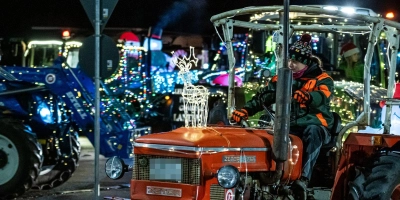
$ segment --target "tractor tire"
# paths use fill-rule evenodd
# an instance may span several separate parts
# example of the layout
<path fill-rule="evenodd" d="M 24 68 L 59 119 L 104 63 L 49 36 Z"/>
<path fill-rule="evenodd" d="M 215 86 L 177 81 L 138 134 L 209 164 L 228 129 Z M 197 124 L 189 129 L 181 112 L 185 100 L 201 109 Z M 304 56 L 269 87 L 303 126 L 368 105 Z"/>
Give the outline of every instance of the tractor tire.
<path fill-rule="evenodd" d="M 347 198 L 345 199 L 350 200 L 358 200 L 360 199 L 360 195 L 362 195 L 364 190 L 363 184 L 366 182 L 365 173 L 361 170 L 357 168 L 355 168 L 355 178 L 354 180 L 349 182 L 348 184 L 349 188 L 349 193 Z"/>
<path fill-rule="evenodd" d="M 371 172 L 368 176 L 365 181 L 362 185 L 363 189 L 362 194 L 359 199 L 362 200 L 379 200 L 400 199 L 400 155 L 393 153 L 388 153 L 386 154 L 382 154 L 373 165 Z"/>
<path fill-rule="evenodd" d="M 78 135 L 75 131 L 73 134 L 70 134 L 71 146 L 71 155 L 64 157 L 63 155 L 61 158 L 50 172 L 39 176 L 32 187 L 34 189 L 44 190 L 48 190 L 57 187 L 61 185 L 70 179 L 77 168 L 80 156 L 81 148 Z"/>
<path fill-rule="evenodd" d="M 39 175 L 43 160 L 42 148 L 37 139 L 35 134 L 30 131 L 30 128 L 26 127 L 20 120 L 9 118 L 10 119 L 0 118 L 0 125 L 1 128 L 0 133 L 0 199 L 14 198 L 21 195 L 29 190 Z"/>

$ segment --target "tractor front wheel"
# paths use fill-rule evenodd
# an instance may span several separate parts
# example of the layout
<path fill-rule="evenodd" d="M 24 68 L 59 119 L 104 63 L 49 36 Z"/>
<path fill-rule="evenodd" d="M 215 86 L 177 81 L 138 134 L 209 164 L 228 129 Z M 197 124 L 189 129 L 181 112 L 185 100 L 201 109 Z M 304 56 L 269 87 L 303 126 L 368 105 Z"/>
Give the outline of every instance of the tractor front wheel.
<path fill-rule="evenodd" d="M 43 160 L 42 149 L 36 138 L 36 135 L 29 130 L 24 124 L 18 120 L 12 119 L 4 119 L 0 119 L 0 175 L 0 197 L 13 198 L 21 195 L 31 188 L 32 184 L 36 179 L 38 177 Z"/>

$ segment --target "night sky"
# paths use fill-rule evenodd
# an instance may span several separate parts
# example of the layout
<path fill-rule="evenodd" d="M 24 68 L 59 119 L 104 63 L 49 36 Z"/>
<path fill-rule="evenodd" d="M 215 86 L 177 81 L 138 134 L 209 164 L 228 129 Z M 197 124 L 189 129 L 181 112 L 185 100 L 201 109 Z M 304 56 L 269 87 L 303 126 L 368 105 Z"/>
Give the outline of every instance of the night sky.
<path fill-rule="evenodd" d="M 125 27 L 128 28 L 142 28 L 146 29 L 151 26 L 162 26 L 166 31 L 193 33 L 200 34 L 211 34 L 214 30 L 210 19 L 213 15 L 230 10 L 250 6 L 282 5 L 284 0 L 119 0 L 116 7 L 105 28 Z M 93 32 L 93 28 L 79 0 L 2 0 L 0 4 L 0 37 L 9 37 L 12 35 L 20 35 L 34 27 L 65 27 L 85 29 Z M 384 13 L 392 10 L 395 14 L 400 15 L 400 8 L 394 5 L 398 1 L 394 0 L 342 0 L 338 1 L 330 0 L 291 0 L 290 5 L 321 4 L 345 5 L 370 8 L 379 13 Z"/>

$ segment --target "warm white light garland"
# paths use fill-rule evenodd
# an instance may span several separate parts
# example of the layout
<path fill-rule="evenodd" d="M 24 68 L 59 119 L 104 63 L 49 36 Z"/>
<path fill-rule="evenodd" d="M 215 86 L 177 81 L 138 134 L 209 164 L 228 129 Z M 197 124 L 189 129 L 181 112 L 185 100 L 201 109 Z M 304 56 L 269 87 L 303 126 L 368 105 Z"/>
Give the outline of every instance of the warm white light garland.
<path fill-rule="evenodd" d="M 209 93 L 208 89 L 201 85 L 197 86 L 193 85 L 191 79 L 192 79 L 190 70 L 192 67 L 197 65 L 198 60 L 195 56 L 194 51 L 194 47 L 190 47 L 190 52 L 189 57 L 183 56 L 183 58 L 175 57 L 172 61 L 180 70 L 178 74 L 184 82 L 184 86 L 182 94 L 184 103 L 184 109 L 185 127 L 206 127 L 207 123 L 208 111 L 208 101 Z M 174 54 L 174 52 L 171 53 Z"/>

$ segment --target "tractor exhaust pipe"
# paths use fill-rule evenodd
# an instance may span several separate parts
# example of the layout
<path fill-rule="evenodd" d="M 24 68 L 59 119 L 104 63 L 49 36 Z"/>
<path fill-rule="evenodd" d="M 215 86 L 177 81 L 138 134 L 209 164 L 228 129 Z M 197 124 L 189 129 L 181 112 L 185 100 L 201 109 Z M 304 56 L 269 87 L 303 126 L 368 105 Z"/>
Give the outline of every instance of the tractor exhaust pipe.
<path fill-rule="evenodd" d="M 283 36 L 280 52 L 281 56 L 280 63 L 278 63 L 278 75 L 276 99 L 276 112 L 274 128 L 274 137 L 272 149 L 277 170 L 283 170 L 283 163 L 287 160 L 288 150 L 288 137 L 290 125 L 290 110 L 292 82 L 292 72 L 288 66 L 288 50 L 289 16 L 289 0 L 284 0 L 284 4 L 283 21 L 281 24 L 283 24 L 283 31 L 278 35 Z"/>

